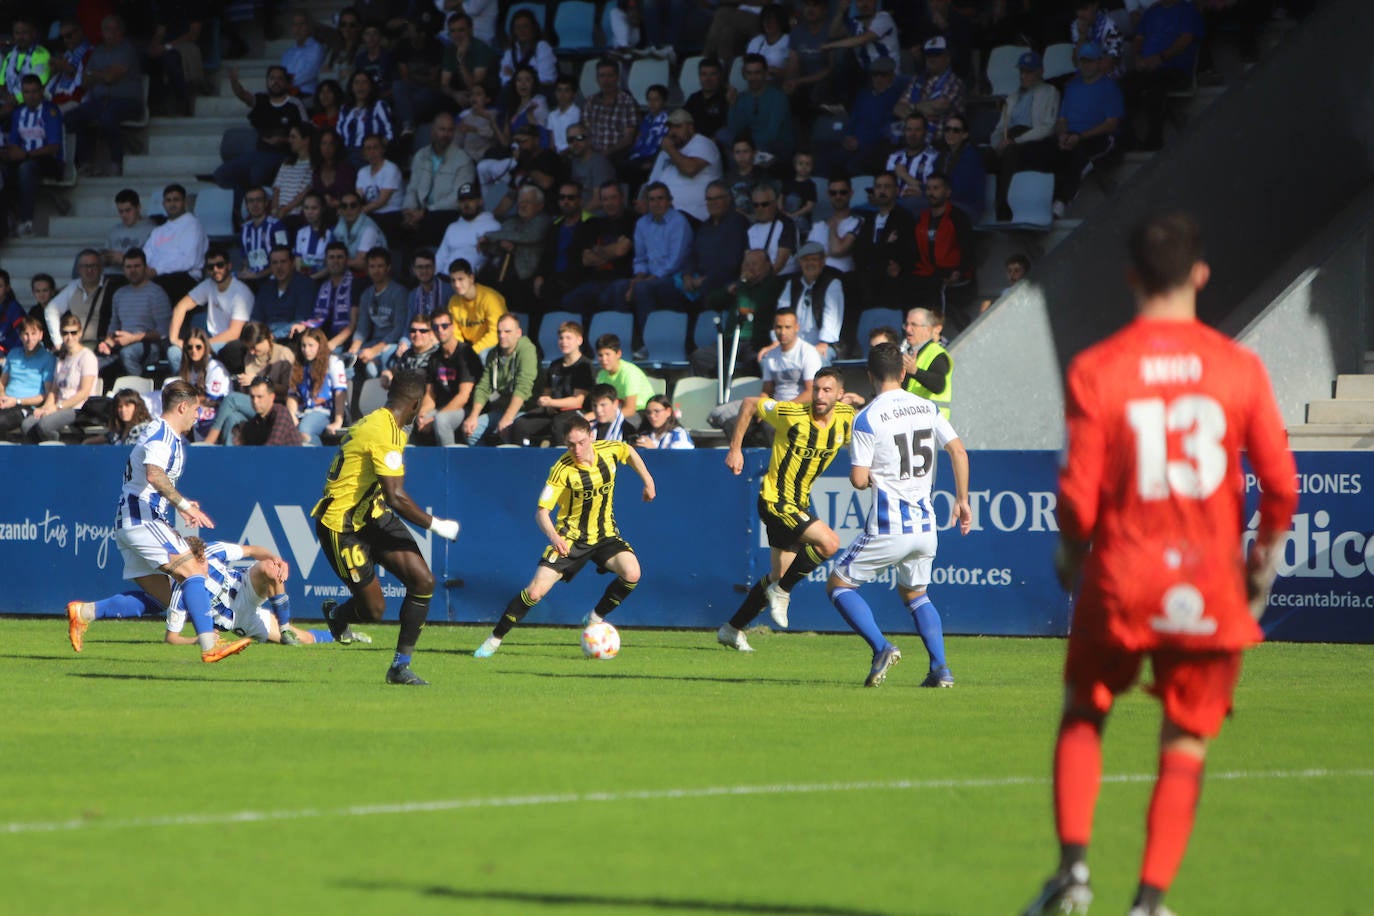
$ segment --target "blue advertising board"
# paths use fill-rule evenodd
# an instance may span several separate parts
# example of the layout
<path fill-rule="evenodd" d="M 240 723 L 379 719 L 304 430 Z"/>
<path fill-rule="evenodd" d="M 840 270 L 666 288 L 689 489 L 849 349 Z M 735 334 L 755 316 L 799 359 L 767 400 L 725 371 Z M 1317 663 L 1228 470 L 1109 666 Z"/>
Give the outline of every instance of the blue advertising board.
<path fill-rule="evenodd" d="M 648 452 L 644 457 L 657 483 L 657 500 L 645 504 L 633 471 L 620 470 L 616 519 L 642 561 L 644 580 L 615 617 L 622 626 L 715 627 L 732 615 L 749 587 L 768 569 L 769 554 L 754 506 L 768 452 L 749 450 L 742 475 L 731 475 L 719 450 Z M 973 530 L 965 537 L 950 529 L 952 475 L 942 455 L 934 499 L 941 536 L 930 592 L 951 634 L 1064 635 L 1072 604 L 1054 581 L 1051 560 L 1056 539 L 1056 453 L 990 451 L 971 453 Z M 457 543 L 415 533 L 438 583 L 429 618 L 433 621 L 494 622 L 510 597 L 526 585 L 546 543 L 534 523 L 536 501 L 557 452 L 546 449 L 408 449 L 406 489 L 421 506 L 464 525 Z M 67 600 L 97 598 L 124 589 L 121 559 L 112 538 L 115 499 L 127 449 L 12 447 L 0 449 L 0 459 L 13 486 L 0 508 L 0 552 L 6 577 L 0 613 L 59 614 Z M 1264 626 L 1274 640 L 1374 642 L 1374 496 L 1363 482 L 1374 470 L 1374 455 L 1366 453 L 1303 453 L 1298 456 L 1302 494 Z M 180 489 L 201 502 L 216 524 L 201 536 L 268 547 L 292 565 L 288 589 L 296 616 L 316 618 L 320 601 L 347 595 L 321 554 L 310 514 L 333 450 L 193 448 Z M 870 495 L 852 490 L 843 454 L 813 488 L 813 510 L 849 544 L 861 531 Z M 588 568 L 571 584 L 558 586 L 530 616 L 530 623 L 574 623 L 594 605 L 607 580 Z M 795 590 L 790 617 L 794 630 L 845 631 L 846 627 L 824 595 L 828 563 Z M 890 577 L 864 587 L 881 627 L 896 634 L 915 630 Z M 404 590 L 392 576 L 381 576 L 391 618 L 395 617 Z M 1249 480 L 1247 521 L 1252 527 L 1259 493 Z"/>

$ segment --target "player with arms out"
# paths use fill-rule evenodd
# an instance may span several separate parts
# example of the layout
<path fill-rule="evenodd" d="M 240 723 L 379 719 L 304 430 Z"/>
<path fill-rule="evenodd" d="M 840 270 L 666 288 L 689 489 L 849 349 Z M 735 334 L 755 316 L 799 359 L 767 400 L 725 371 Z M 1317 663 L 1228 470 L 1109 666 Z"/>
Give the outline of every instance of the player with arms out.
<path fill-rule="evenodd" d="M 488 658 L 496 652 L 508 632 L 534 608 L 560 579 L 570 582 L 588 562 L 593 562 L 599 570 L 616 574 L 585 622 L 598 623 L 618 607 L 636 587 L 642 574 L 633 548 L 621 537 L 613 515 L 616 464 L 629 464 L 643 481 L 643 500 L 650 503 L 657 495 L 654 481 L 638 452 L 622 440 L 593 440 L 589 422 L 579 414 L 570 420 L 565 436 L 567 451 L 553 466 L 536 508 L 536 523 L 551 545 L 544 551 L 530 584 L 510 601 L 491 634 L 473 654 L 478 658 Z M 556 525 L 550 513 L 556 509 L 558 516 Z"/>
<path fill-rule="evenodd" d="M 435 580 L 404 520 L 451 541 L 458 537 L 459 522 L 433 516 L 419 508 L 404 489 L 404 452 L 408 429 L 414 421 L 426 389 L 426 376 L 418 371 L 403 371 L 393 378 L 386 403 L 348 429 L 328 470 L 323 496 L 312 511 L 318 537 L 332 569 L 352 594 L 341 606 L 324 608 L 331 634 L 339 640 L 357 620 L 381 621 L 385 612 L 385 598 L 375 572 L 377 563 L 397 576 L 407 589 L 399 611 L 400 625 L 395 656 L 386 676 L 386 683 L 426 687 L 428 683 L 410 669 L 411 658 L 427 615 Z"/>
<path fill-rule="evenodd" d="M 864 686 L 881 685 L 889 668 L 902 657 L 877 626 L 871 609 L 857 589 L 891 566 L 896 568 L 898 592 L 911 615 L 929 654 L 929 671 L 921 687 L 952 687 L 955 682 L 945 659 L 942 620 L 926 593 L 937 546 L 937 531 L 930 496 L 937 447 L 949 453 L 955 481 L 956 496 L 951 524 L 958 523 L 961 535 L 967 535 L 973 521 L 968 497 L 969 461 L 965 448 L 937 403 L 903 390 L 904 369 L 902 353 L 895 344 L 881 343 L 871 348 L 866 367 L 877 395 L 854 421 L 850 481 L 855 490 L 873 489 L 873 497 L 863 534 L 841 555 L 828 581 L 829 598 L 843 618 L 872 647 L 872 665 Z"/>
<path fill-rule="evenodd" d="M 1054 803 L 1060 850 L 1060 867 L 1025 914 L 1085 913 L 1092 899 L 1086 855 L 1101 776 L 1102 729 L 1115 697 L 1132 685 L 1146 656 L 1153 662 L 1153 693 L 1163 704 L 1158 773 L 1146 821 L 1146 842 L 1132 916 L 1167 914 L 1161 900 L 1175 877 L 1193 826 L 1207 745 L 1230 712 L 1243 649 L 1263 640 L 1257 621 L 1265 606 L 1275 558 L 1296 506 L 1295 465 L 1269 379 L 1259 357 L 1196 319 L 1196 296 L 1209 280 L 1198 223 L 1183 213 L 1151 218 L 1132 229 L 1128 278 L 1138 305 L 1135 322 L 1074 358 L 1066 379 L 1067 444 L 1060 473 L 1059 522 L 1061 534 L 1055 569 L 1067 589 L 1082 575 L 1065 666 L 1066 697 L 1054 757 Z M 1258 532 L 1248 554 L 1242 555 L 1244 482 L 1239 452 L 1244 449 L 1261 485 Z"/>
<path fill-rule="evenodd" d="M 758 511 L 766 531 L 771 555 L 771 573 L 756 582 L 733 617 L 719 628 L 717 638 L 722 645 L 742 651 L 753 651 L 743 632 L 766 605 L 776 625 L 787 628 L 791 589 L 839 549 L 839 535 L 810 511 L 810 490 L 815 480 L 853 436 L 854 408 L 841 400 L 844 386 L 839 371 L 829 367 L 816 371 L 809 405 L 756 397 L 744 398 L 725 463 L 736 476 L 743 470 L 742 442 L 755 415 L 774 427 L 775 433 L 769 467 L 761 483 Z"/>
<path fill-rule="evenodd" d="M 204 392 L 190 382 L 175 378 L 162 389 L 162 415 L 148 426 L 130 452 L 118 504 L 114 538 L 124 560 L 124 577 L 134 582 L 146 596 L 131 591 L 92 603 L 76 601 L 67 603 L 68 637 L 75 651 L 82 652 L 86 627 L 97 617 L 136 616 L 148 607 L 147 597 L 162 608 L 170 607 L 173 582 L 177 583 L 201 648 L 203 662 L 215 662 L 244 650 L 252 640 L 242 639 L 220 644 L 212 621 L 203 560 L 197 560 L 183 536 L 172 526 L 171 513 L 174 507 L 186 524 L 199 528 L 213 528 L 213 522 L 200 508 L 199 503 L 182 495 L 175 487 L 185 468 L 186 444 L 183 437 L 194 427 Z"/>

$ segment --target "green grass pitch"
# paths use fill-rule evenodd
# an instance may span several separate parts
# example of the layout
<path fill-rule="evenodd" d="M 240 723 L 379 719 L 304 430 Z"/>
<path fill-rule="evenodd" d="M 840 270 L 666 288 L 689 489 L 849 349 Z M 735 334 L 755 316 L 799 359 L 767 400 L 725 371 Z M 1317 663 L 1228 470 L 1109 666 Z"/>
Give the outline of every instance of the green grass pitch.
<path fill-rule="evenodd" d="M 485 629 L 435 626 L 425 631 L 413 668 L 433 684 L 428 690 L 385 686 L 395 626 L 372 627 L 374 646 L 256 647 L 216 665 L 201 665 L 195 648 L 163 646 L 155 622 L 96 622 L 79 656 L 65 642 L 65 620 L 0 619 L 0 663 L 5 689 L 0 785 L 0 911 L 8 913 L 407 913 L 1010 914 L 1032 897 L 1056 859 L 1048 780 L 1063 647 L 1061 640 L 951 639 L 954 690 L 920 690 L 925 655 L 916 637 L 898 639 L 907 656 L 880 689 L 862 689 L 869 654 L 858 637 L 754 632 L 752 656 L 720 649 L 709 633 L 624 629 L 621 657 L 602 663 L 581 658 L 574 629 L 522 627 L 486 662 L 470 658 Z M 1213 749 L 1196 832 L 1168 903 L 1181 914 L 1374 913 L 1374 683 L 1374 648 L 1268 644 L 1249 654 L 1233 720 Z M 1123 699 L 1107 731 L 1105 773 L 1091 857 L 1098 913 L 1124 913 L 1135 884 L 1155 754 L 1158 706 L 1137 692 Z"/>

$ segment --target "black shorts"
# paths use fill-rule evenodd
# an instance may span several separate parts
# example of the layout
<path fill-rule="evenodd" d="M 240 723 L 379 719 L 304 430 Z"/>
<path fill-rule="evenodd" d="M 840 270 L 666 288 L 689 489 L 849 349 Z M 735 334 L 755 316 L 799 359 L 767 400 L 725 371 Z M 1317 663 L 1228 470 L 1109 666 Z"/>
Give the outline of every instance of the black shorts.
<path fill-rule="evenodd" d="M 595 562 L 599 574 L 607 571 L 606 564 L 613 557 L 622 552 L 634 553 L 633 548 L 623 539 L 617 537 L 601 540 L 593 546 L 583 542 L 573 542 L 568 556 L 560 556 L 551 544 L 541 556 L 540 565 L 550 568 L 559 573 L 565 582 L 570 582 L 589 561 Z"/>
<path fill-rule="evenodd" d="M 396 551 L 412 551 L 418 553 L 419 549 L 409 529 L 393 512 L 388 511 L 378 518 L 372 519 L 361 529 L 343 532 L 335 532 L 316 520 L 316 532 L 325 555 L 336 576 L 355 593 L 370 584 L 376 577 L 377 554 Z"/>
<path fill-rule="evenodd" d="M 809 509 L 798 507 L 787 502 L 768 503 L 761 496 L 758 501 L 758 514 L 764 525 L 770 548 L 795 552 L 803 533 L 817 518 L 810 513 Z"/>

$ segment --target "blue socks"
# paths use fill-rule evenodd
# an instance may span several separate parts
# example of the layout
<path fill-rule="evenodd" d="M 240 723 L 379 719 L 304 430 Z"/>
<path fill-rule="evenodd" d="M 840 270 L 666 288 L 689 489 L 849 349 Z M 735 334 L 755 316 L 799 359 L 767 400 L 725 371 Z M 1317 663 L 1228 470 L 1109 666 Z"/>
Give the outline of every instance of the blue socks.
<path fill-rule="evenodd" d="M 278 621 L 279 625 L 284 626 L 290 623 L 291 617 L 290 600 L 286 593 L 269 596 L 269 602 L 272 612 Z"/>
<path fill-rule="evenodd" d="M 400 667 L 409 665 L 412 657 L 410 653 L 403 653 L 397 652 L 394 657 L 392 667 Z"/>
<path fill-rule="evenodd" d="M 141 590 L 132 590 L 94 602 L 94 619 L 127 618 L 135 618 L 145 614 L 161 615 L 163 608 L 150 596 Z"/>
<path fill-rule="evenodd" d="M 205 587 L 205 578 L 199 574 L 187 578 L 181 585 L 182 599 L 193 627 L 198 636 L 215 632 L 210 612 L 210 597 Z"/>
<path fill-rule="evenodd" d="M 305 631 L 313 634 L 316 644 L 336 642 L 331 632 L 327 628 L 322 630 L 318 629 L 312 629 Z"/>
<path fill-rule="evenodd" d="M 832 603 L 851 628 L 867 641 L 875 654 L 891 645 L 876 624 L 871 608 L 856 589 L 842 587 L 833 589 L 830 595 Z"/>
<path fill-rule="evenodd" d="M 930 658 L 930 666 L 932 670 L 946 666 L 942 625 L 941 619 L 937 610 L 927 595 L 922 594 L 907 605 Z"/>

